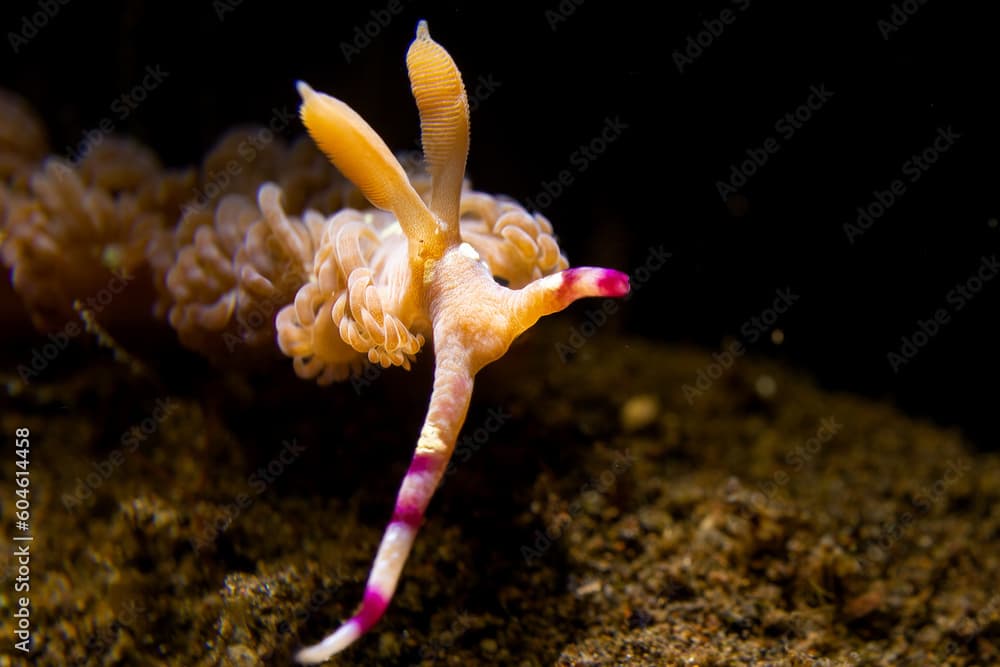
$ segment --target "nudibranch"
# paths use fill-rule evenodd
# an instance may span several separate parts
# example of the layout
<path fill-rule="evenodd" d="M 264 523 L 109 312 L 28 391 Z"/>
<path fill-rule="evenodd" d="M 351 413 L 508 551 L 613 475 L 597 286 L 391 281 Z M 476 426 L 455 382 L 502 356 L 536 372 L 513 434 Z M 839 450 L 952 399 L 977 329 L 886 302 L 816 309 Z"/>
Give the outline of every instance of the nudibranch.
<path fill-rule="evenodd" d="M 330 325 L 299 329 L 300 336 L 281 340 L 282 349 L 315 376 L 364 350 L 372 362 L 404 366 L 426 340 L 433 344 L 436 365 L 430 402 L 411 462 L 367 580 L 359 611 L 320 643 L 300 650 L 295 660 L 309 665 L 323 662 L 364 635 L 384 613 L 394 593 L 426 509 L 446 469 L 468 410 L 476 372 L 505 354 L 514 339 L 545 315 L 560 311 L 581 297 L 621 297 L 629 291 L 628 276 L 615 270 L 589 267 L 571 268 L 537 278 L 514 290 L 493 278 L 499 274 L 462 235 L 461 219 L 463 186 L 469 139 L 469 108 L 459 70 L 446 50 L 430 38 L 426 22 L 420 22 L 406 58 L 412 92 L 419 110 L 424 155 L 431 181 L 426 203 L 379 135 L 347 104 L 298 82 L 302 120 L 315 142 L 347 179 L 353 182 L 374 207 L 392 216 L 394 223 L 371 226 L 370 250 L 365 250 L 357 234 L 327 234 L 341 260 L 338 276 L 324 276 L 314 263 L 314 281 L 302 287 L 294 302 L 279 314 L 279 329 L 289 330 L 289 320 L 321 318 Z M 515 244 L 533 242 L 525 231 L 504 235 Z M 336 299 L 322 299 L 341 282 L 343 287 Z M 324 336 L 339 341 L 340 348 L 319 340 Z M 394 233 L 398 241 L 386 242 Z"/>

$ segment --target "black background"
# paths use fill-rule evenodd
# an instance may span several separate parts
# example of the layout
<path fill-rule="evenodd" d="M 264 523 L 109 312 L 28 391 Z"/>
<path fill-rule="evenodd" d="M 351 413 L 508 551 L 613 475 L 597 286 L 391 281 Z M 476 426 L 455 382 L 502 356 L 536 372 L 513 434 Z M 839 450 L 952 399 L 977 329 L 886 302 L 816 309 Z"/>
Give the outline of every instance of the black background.
<path fill-rule="evenodd" d="M 726 338 L 741 339 L 741 326 L 772 303 L 776 289 L 789 287 L 801 298 L 778 322 L 786 337 L 779 347 L 764 338 L 749 346 L 752 353 L 772 355 L 814 374 L 825 387 L 894 400 L 912 413 L 961 428 L 981 447 L 995 450 L 1000 433 L 995 412 L 1000 361 L 996 317 L 1000 276 L 958 313 L 945 296 L 997 250 L 998 117 L 995 21 L 977 10 L 946 2 L 797 3 L 735 2 L 669 3 L 656 10 L 623 2 L 439 3 L 161 2 L 87 2 L 70 0 L 15 54 L 9 39 L 45 2 L 3 3 L 0 84 L 25 96 L 44 115 L 55 151 L 63 155 L 103 118 L 152 146 L 169 166 L 195 164 L 224 129 L 243 122 L 267 123 L 276 108 L 296 108 L 295 79 L 348 101 L 395 148 L 416 148 L 417 122 L 403 59 L 420 17 L 459 63 L 471 98 L 482 76 L 500 83 L 473 111 L 469 173 L 478 188 L 539 202 L 544 183 L 569 168 L 575 181 L 542 210 L 552 220 L 572 264 L 608 265 L 632 272 L 659 245 L 673 254 L 617 316 L 620 330 L 662 341 L 693 342 L 718 351 Z M 896 177 L 907 181 L 905 193 L 852 245 L 842 227 Z M 723 203 L 716 184 L 771 135 L 781 146 L 733 198 Z M 951 320 L 897 374 L 886 359 L 940 307 L 951 311 Z M 906 179 L 902 164 L 929 145 L 943 127 L 962 135 L 916 183 Z M 111 109 L 114 100 L 140 82 L 147 66 L 159 66 L 170 75 L 123 121 Z M 790 139 L 777 135 L 774 123 L 806 101 L 813 85 L 834 93 Z M 582 171 L 572 154 L 617 116 L 629 127 Z M 698 35 L 705 45 L 681 68 L 675 59 Z M 734 20 L 709 40 L 708 23 L 730 10 Z M 345 56 L 347 45 L 366 27 L 376 34 Z M 897 30 L 883 34 L 893 13 L 913 11 Z M 566 327 L 582 321 L 587 306 L 577 304 L 565 318 Z"/>

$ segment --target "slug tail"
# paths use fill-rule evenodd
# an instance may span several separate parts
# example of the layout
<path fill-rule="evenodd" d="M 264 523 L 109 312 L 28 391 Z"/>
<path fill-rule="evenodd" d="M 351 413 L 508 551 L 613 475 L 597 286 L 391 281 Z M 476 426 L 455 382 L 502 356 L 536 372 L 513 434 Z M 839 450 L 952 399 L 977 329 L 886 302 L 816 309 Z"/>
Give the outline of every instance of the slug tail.
<path fill-rule="evenodd" d="M 414 543 L 426 509 L 445 472 L 468 409 L 473 383 L 465 361 L 454 361 L 446 357 L 438 360 L 430 404 L 413 459 L 400 487 L 392 517 L 385 531 L 366 584 L 364 595 L 359 611 L 334 632 L 317 644 L 301 649 L 294 658 L 301 664 L 316 664 L 324 662 L 353 643 L 371 629 L 384 613 L 395 592 L 404 566 Z"/>

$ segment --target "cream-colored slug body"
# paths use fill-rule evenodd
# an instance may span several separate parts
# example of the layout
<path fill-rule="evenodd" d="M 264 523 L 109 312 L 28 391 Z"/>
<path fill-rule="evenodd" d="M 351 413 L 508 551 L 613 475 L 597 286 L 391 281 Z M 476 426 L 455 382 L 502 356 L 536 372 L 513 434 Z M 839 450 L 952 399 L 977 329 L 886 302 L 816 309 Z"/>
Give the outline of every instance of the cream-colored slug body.
<path fill-rule="evenodd" d="M 430 405 L 412 463 L 402 483 L 394 511 L 373 564 L 359 612 L 320 643 L 301 650 L 295 658 L 302 663 L 321 663 L 356 640 L 382 616 L 392 597 L 427 506 L 446 469 L 468 409 L 476 372 L 505 353 L 514 339 L 544 315 L 559 311 L 583 296 L 623 296 L 630 289 L 627 276 L 614 270 L 588 267 L 568 269 L 551 236 L 551 227 L 542 217 L 529 215 L 515 204 L 462 190 L 469 139 L 468 104 L 460 73 L 446 50 L 431 39 L 426 23 L 421 21 L 407 56 L 408 71 L 420 115 L 423 147 L 432 182 L 427 203 L 416 191 L 398 161 L 375 131 L 346 104 L 300 83 L 302 120 L 318 145 L 374 206 L 392 217 L 356 231 L 359 240 L 353 246 L 350 237 L 329 241 L 343 246 L 336 256 L 349 259 L 335 268 L 337 276 L 324 276 L 322 262 L 313 264 L 307 304 L 297 313 L 298 303 L 286 307 L 278 317 L 281 348 L 314 375 L 349 359 L 352 350 L 384 365 L 405 365 L 426 339 L 433 341 L 436 366 Z M 294 327 L 299 313 L 312 319 L 309 327 L 299 326 L 296 332 L 313 331 L 311 339 L 281 340 L 282 327 Z M 334 302 L 316 286 L 324 282 L 327 288 L 342 292 Z M 498 284 L 494 276 L 502 277 L 514 289 Z M 402 235 L 391 238 L 395 222 Z"/>

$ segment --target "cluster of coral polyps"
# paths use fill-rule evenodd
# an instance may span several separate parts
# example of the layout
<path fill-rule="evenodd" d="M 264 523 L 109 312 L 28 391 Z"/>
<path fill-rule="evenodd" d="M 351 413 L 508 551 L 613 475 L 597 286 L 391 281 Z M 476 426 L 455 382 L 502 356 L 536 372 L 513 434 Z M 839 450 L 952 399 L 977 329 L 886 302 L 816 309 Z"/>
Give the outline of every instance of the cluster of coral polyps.
<path fill-rule="evenodd" d="M 78 317 L 82 305 L 104 326 L 147 325 L 151 319 L 169 322 L 183 343 L 221 365 L 243 365 L 282 353 L 292 358 L 297 375 L 323 384 L 345 379 L 362 368 L 364 362 L 407 367 L 425 341 L 402 321 L 396 290 L 406 253 L 393 250 L 407 241 L 393 216 L 373 208 L 305 137 L 289 144 L 257 127 L 236 128 L 223 136 L 197 169 L 166 170 L 151 150 L 130 139 L 103 135 L 75 160 L 50 155 L 43 123 L 21 97 L 0 90 L 0 257 L 10 271 L 11 283 L 39 331 L 57 330 Z M 480 255 L 497 278 L 515 289 L 567 267 L 546 219 L 505 198 L 478 193 L 465 186 L 460 201 L 462 236 Z M 414 156 L 400 156 L 411 182 L 425 200 L 430 195 L 430 178 Z"/>

